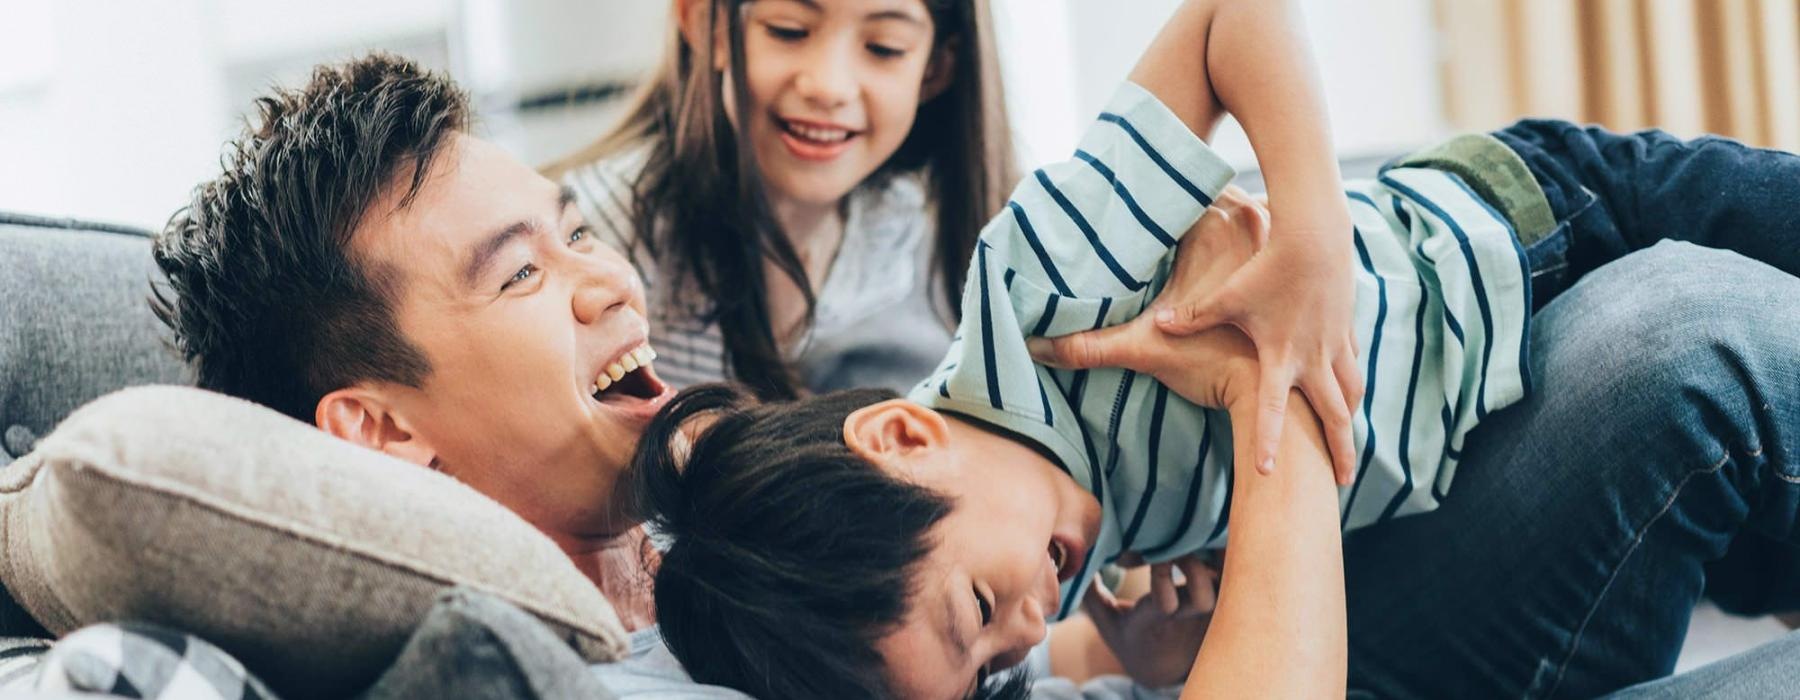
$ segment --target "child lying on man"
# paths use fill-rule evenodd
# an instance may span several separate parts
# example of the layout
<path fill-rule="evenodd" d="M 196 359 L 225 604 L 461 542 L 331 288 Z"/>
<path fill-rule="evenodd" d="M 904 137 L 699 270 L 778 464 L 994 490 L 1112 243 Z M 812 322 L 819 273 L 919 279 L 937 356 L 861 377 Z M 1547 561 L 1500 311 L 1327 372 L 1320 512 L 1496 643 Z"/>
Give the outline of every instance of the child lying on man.
<path fill-rule="evenodd" d="M 1068 615 L 1099 567 L 1129 552 L 1156 563 L 1226 544 L 1234 442 L 1226 414 L 1194 405 L 1151 377 L 1124 369 L 1061 370 L 1034 363 L 1026 341 L 1126 323 L 1144 311 L 1175 270 L 1177 244 L 1224 191 L 1234 172 L 1154 94 L 1127 82 L 1089 130 L 1072 158 L 1029 175 L 981 236 L 971 267 L 958 337 L 938 370 L 902 400 L 882 391 L 839 392 L 778 404 L 758 404 L 736 389 L 716 385 L 688 389 L 668 404 L 642 440 L 636 469 L 648 519 L 672 537 L 656 583 L 658 617 L 668 644 L 695 679 L 765 696 L 931 695 L 923 687 L 938 682 L 965 696 L 984 685 L 977 676 L 1016 665 L 1044 635 L 1044 622 Z M 1356 336 L 1366 362 L 1367 392 L 1354 417 L 1358 461 L 1355 482 L 1341 490 L 1342 524 L 1350 529 L 1433 509 L 1453 480 L 1461 441 L 1486 415 L 1525 396 L 1530 276 L 1516 229 L 1550 218 L 1548 206 L 1523 162 L 1493 137 L 1473 137 L 1434 160 L 1452 165 L 1498 159 L 1519 167 L 1482 169 L 1477 183 L 1437 167 L 1393 167 L 1374 180 L 1347 185 L 1355 228 Z M 1233 194 L 1228 215 L 1228 233 L 1255 229 L 1257 210 Z M 1222 234 L 1182 254 L 1242 252 L 1255 242 Z M 679 430 L 695 418 L 705 424 L 684 450 L 670 447 Z M 1492 204 L 1477 191 L 1509 193 Z"/>

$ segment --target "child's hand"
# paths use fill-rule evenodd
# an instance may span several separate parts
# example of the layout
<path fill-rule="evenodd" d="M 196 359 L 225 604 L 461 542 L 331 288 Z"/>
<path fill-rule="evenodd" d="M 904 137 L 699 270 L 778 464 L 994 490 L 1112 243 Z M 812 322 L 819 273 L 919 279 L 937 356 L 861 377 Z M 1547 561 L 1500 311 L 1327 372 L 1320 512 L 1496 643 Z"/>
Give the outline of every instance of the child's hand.
<path fill-rule="evenodd" d="M 1290 388 L 1300 388 L 1322 421 L 1338 484 L 1347 485 L 1353 480 L 1355 459 L 1351 415 L 1364 393 L 1352 326 L 1354 296 L 1351 233 L 1346 222 L 1344 230 L 1279 230 L 1265 235 L 1268 242 L 1217 286 L 1170 284 L 1157 301 L 1156 325 L 1165 333 L 1181 337 L 1226 324 L 1240 328 L 1254 343 L 1260 368 L 1255 449 L 1258 471 L 1267 474 L 1273 469 Z M 1268 222 L 1267 209 L 1230 187 L 1214 205 Z M 1317 218 L 1328 221 L 1340 218 L 1328 214 Z"/>
<path fill-rule="evenodd" d="M 1183 682 L 1192 667 L 1210 624 L 1219 573 L 1203 560 L 1190 556 L 1152 567 L 1152 593 L 1134 601 L 1120 601 L 1096 581 L 1083 600 L 1083 608 L 1093 622 L 1099 634 L 1129 676 L 1139 684 L 1153 688 L 1170 686 Z M 1181 570 L 1186 581 L 1178 586 L 1172 578 L 1174 569 Z"/>
<path fill-rule="evenodd" d="M 1155 312 L 1187 294 L 1201 294 L 1223 285 L 1263 247 L 1267 232 L 1267 216 L 1240 190 L 1230 187 L 1181 240 L 1169 283 L 1147 312 L 1128 322 L 1116 326 L 1049 339 L 1034 338 L 1027 341 L 1036 362 L 1074 370 L 1113 365 L 1148 374 L 1194 404 L 1217 408 L 1234 408 L 1254 400 L 1259 374 L 1256 350 L 1247 337 L 1236 328 L 1227 327 L 1181 336 L 1161 332 L 1154 323 Z"/>

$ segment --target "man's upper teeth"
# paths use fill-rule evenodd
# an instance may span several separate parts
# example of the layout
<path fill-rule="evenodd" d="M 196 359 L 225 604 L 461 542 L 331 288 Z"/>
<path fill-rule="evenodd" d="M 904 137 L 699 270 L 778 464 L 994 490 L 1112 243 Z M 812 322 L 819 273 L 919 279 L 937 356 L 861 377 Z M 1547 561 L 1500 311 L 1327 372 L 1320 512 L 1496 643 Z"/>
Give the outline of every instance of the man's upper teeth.
<path fill-rule="evenodd" d="M 604 391 L 628 373 L 649 365 L 656 355 L 648 344 L 643 344 L 626 353 L 618 360 L 607 365 L 596 379 L 593 388 L 594 394 Z"/>

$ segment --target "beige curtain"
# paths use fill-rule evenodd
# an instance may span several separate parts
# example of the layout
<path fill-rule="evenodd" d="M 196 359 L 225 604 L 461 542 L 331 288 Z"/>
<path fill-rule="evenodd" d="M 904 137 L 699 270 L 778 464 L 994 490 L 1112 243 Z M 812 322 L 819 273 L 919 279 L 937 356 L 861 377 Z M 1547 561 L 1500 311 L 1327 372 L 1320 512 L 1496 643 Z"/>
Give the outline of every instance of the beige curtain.
<path fill-rule="evenodd" d="M 1687 137 L 1713 132 L 1763 146 L 1800 152 L 1800 0 L 1436 0 L 1447 115 L 1458 129 L 1491 129 L 1523 116 L 1547 116 L 1602 124 L 1621 131 L 1658 127 Z"/>

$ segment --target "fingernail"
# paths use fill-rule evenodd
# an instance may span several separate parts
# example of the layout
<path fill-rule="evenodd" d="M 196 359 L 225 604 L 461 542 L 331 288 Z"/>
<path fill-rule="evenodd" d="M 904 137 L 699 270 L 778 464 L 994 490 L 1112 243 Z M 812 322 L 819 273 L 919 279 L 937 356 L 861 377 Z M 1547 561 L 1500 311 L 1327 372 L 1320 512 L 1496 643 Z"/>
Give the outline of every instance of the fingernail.
<path fill-rule="evenodd" d="M 1045 362 L 1051 354 L 1052 350 L 1052 343 L 1047 339 L 1033 337 L 1035 338 L 1028 338 L 1026 342 L 1028 351 L 1035 361 Z"/>
<path fill-rule="evenodd" d="M 1272 474 L 1275 465 L 1273 457 L 1266 457 L 1259 466 L 1259 471 L 1264 474 Z"/>
<path fill-rule="evenodd" d="M 1165 324 L 1172 323 L 1175 318 L 1175 314 L 1173 310 L 1167 308 L 1158 310 L 1155 316 L 1156 323 Z"/>

